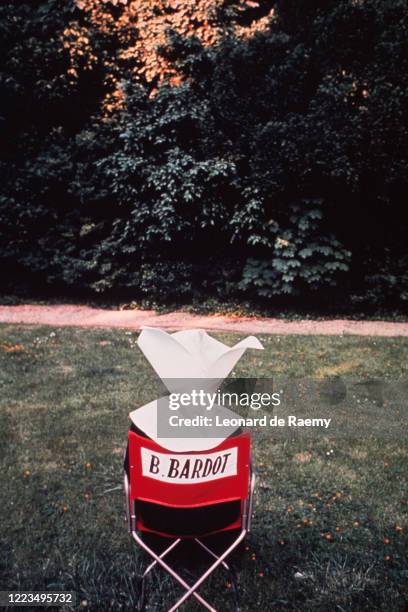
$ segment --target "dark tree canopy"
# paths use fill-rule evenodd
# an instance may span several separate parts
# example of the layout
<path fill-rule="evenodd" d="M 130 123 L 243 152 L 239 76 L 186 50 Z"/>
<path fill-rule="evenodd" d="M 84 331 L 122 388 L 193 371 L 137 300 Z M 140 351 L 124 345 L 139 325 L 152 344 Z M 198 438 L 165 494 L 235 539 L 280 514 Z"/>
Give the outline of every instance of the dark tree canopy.
<path fill-rule="evenodd" d="M 407 190 L 408 14 L 406 0 L 278 1 L 188 0 L 102 0 L 28 0 L 0 6 L 0 116 L 2 132 L 0 210 L 0 261 L 3 286 L 53 287 L 57 289 L 143 296 L 162 301 L 210 296 L 233 298 L 248 297 L 268 303 L 290 296 L 338 296 L 349 304 L 403 304 L 408 298 L 406 239 L 403 204 Z"/>

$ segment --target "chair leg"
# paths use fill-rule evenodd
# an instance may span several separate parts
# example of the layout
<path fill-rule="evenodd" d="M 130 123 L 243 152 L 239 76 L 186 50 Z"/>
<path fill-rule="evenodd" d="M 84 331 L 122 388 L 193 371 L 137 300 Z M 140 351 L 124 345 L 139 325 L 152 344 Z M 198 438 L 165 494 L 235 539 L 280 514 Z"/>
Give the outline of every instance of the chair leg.
<path fill-rule="evenodd" d="M 238 589 L 236 572 L 233 566 L 230 566 L 226 561 L 222 561 L 222 565 L 229 574 L 231 579 L 231 582 L 233 589 L 235 604 L 235 611 L 240 612 L 240 606 L 239 593 Z M 195 542 L 197 543 L 207 552 L 215 559 L 219 558 L 217 554 L 197 538 L 194 538 Z"/>
<path fill-rule="evenodd" d="M 159 558 L 162 559 L 174 548 L 179 544 L 180 540 L 181 539 L 177 539 L 167 548 L 159 555 Z M 157 565 L 158 561 L 154 560 L 145 570 L 143 574 L 143 578 L 145 578 L 150 571 Z"/>
<path fill-rule="evenodd" d="M 140 579 L 140 592 L 138 604 L 138 612 L 144 612 L 146 604 L 147 595 L 148 587 L 148 575 L 151 571 L 157 564 L 157 562 L 155 559 L 145 570 Z M 159 555 L 160 559 L 163 559 L 172 549 L 176 547 L 180 541 L 179 539 L 175 541 Z"/>
<path fill-rule="evenodd" d="M 155 553 L 140 537 L 136 531 L 132 531 L 131 534 L 136 543 L 144 550 L 164 569 L 178 582 L 182 585 L 187 592 L 191 591 L 190 585 L 186 582 L 165 562 L 163 558 Z M 193 588 L 193 592 L 189 593 L 189 596 L 193 595 L 205 608 L 211 612 L 217 612 L 202 596 L 195 592 L 196 588 Z M 154 563 L 152 563 L 148 569 L 153 567 Z M 171 547 L 175 546 L 175 542 Z M 162 556 L 167 552 L 165 551 Z M 177 543 L 180 541 L 179 539 Z"/>
<path fill-rule="evenodd" d="M 194 537 L 194 541 L 197 543 L 208 553 L 215 559 L 219 559 L 219 556 L 215 553 L 199 539 Z M 222 564 L 224 568 L 228 571 L 230 570 L 229 565 L 225 562 L 227 561 L 222 561 Z"/>
<path fill-rule="evenodd" d="M 240 534 L 236 539 L 215 561 L 207 570 L 186 592 L 178 601 L 168 612 L 175 612 L 181 605 L 185 601 L 192 595 L 196 596 L 198 594 L 194 592 L 201 586 L 201 585 L 213 572 L 219 565 L 223 563 L 228 556 L 238 545 L 244 538 L 246 534 L 246 529 L 243 529 Z"/>

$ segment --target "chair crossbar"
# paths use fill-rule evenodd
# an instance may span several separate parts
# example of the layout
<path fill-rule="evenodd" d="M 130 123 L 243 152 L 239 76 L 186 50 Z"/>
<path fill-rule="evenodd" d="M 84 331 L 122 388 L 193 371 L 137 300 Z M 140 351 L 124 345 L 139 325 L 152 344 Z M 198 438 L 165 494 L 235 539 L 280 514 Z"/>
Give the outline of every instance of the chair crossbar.
<path fill-rule="evenodd" d="M 200 545 L 204 550 L 214 558 L 218 558 L 218 556 L 208 547 L 200 540 L 198 538 L 194 538 L 194 541 Z M 226 561 L 223 561 L 222 564 L 224 568 L 228 571 L 230 571 L 230 568 Z"/>
<path fill-rule="evenodd" d="M 202 575 L 189 589 L 168 612 L 173 612 L 179 608 L 188 598 L 195 594 L 195 592 L 201 585 L 214 571 L 225 559 L 239 544 L 244 538 L 247 532 L 246 529 L 243 529 L 235 540 L 214 562 Z"/>
<path fill-rule="evenodd" d="M 172 550 L 180 543 L 181 539 L 179 538 L 176 540 L 166 549 L 159 555 L 160 559 L 162 559 Z M 145 578 L 150 571 L 158 564 L 158 561 L 154 560 L 146 569 L 143 574 L 143 578 Z"/>
<path fill-rule="evenodd" d="M 163 560 L 162 555 L 157 555 L 142 539 L 137 533 L 136 531 L 132 531 L 131 535 L 136 542 L 149 554 L 153 557 L 154 561 L 151 565 L 153 567 L 157 563 L 167 572 L 188 591 L 190 590 L 190 585 L 174 570 Z M 211 612 L 217 612 L 199 593 L 193 592 L 191 594 L 208 610 Z M 176 539 L 171 548 L 174 548 L 181 541 Z M 170 552 L 168 548 L 166 552 Z"/>

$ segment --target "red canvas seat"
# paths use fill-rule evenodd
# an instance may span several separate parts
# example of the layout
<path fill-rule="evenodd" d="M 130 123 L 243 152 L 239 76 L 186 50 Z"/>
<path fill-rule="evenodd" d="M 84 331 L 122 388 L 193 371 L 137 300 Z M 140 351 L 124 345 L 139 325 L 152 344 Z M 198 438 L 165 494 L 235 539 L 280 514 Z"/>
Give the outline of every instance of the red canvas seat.
<path fill-rule="evenodd" d="M 157 563 L 185 588 L 186 592 L 170 611 L 176 610 L 188 597 L 193 596 L 210 611 L 215 609 L 197 593 L 197 589 L 220 564 L 229 569 L 226 558 L 244 538 L 250 527 L 254 475 L 251 466 L 251 439 L 247 432 L 225 439 L 219 446 L 208 451 L 175 453 L 160 446 L 150 439 L 130 430 L 128 438 L 127 466 L 125 472 L 126 513 L 130 532 L 133 538 L 154 560 L 144 573 L 144 578 Z M 189 586 L 165 560 L 165 556 L 182 540 L 187 538 L 194 541 L 209 554 L 214 562 L 193 585 Z M 233 541 L 222 554 L 217 554 L 201 541 L 200 537 L 232 530 L 239 530 Z M 172 539 L 172 543 L 160 555 L 147 545 L 141 536 L 141 532 L 149 532 Z"/>

